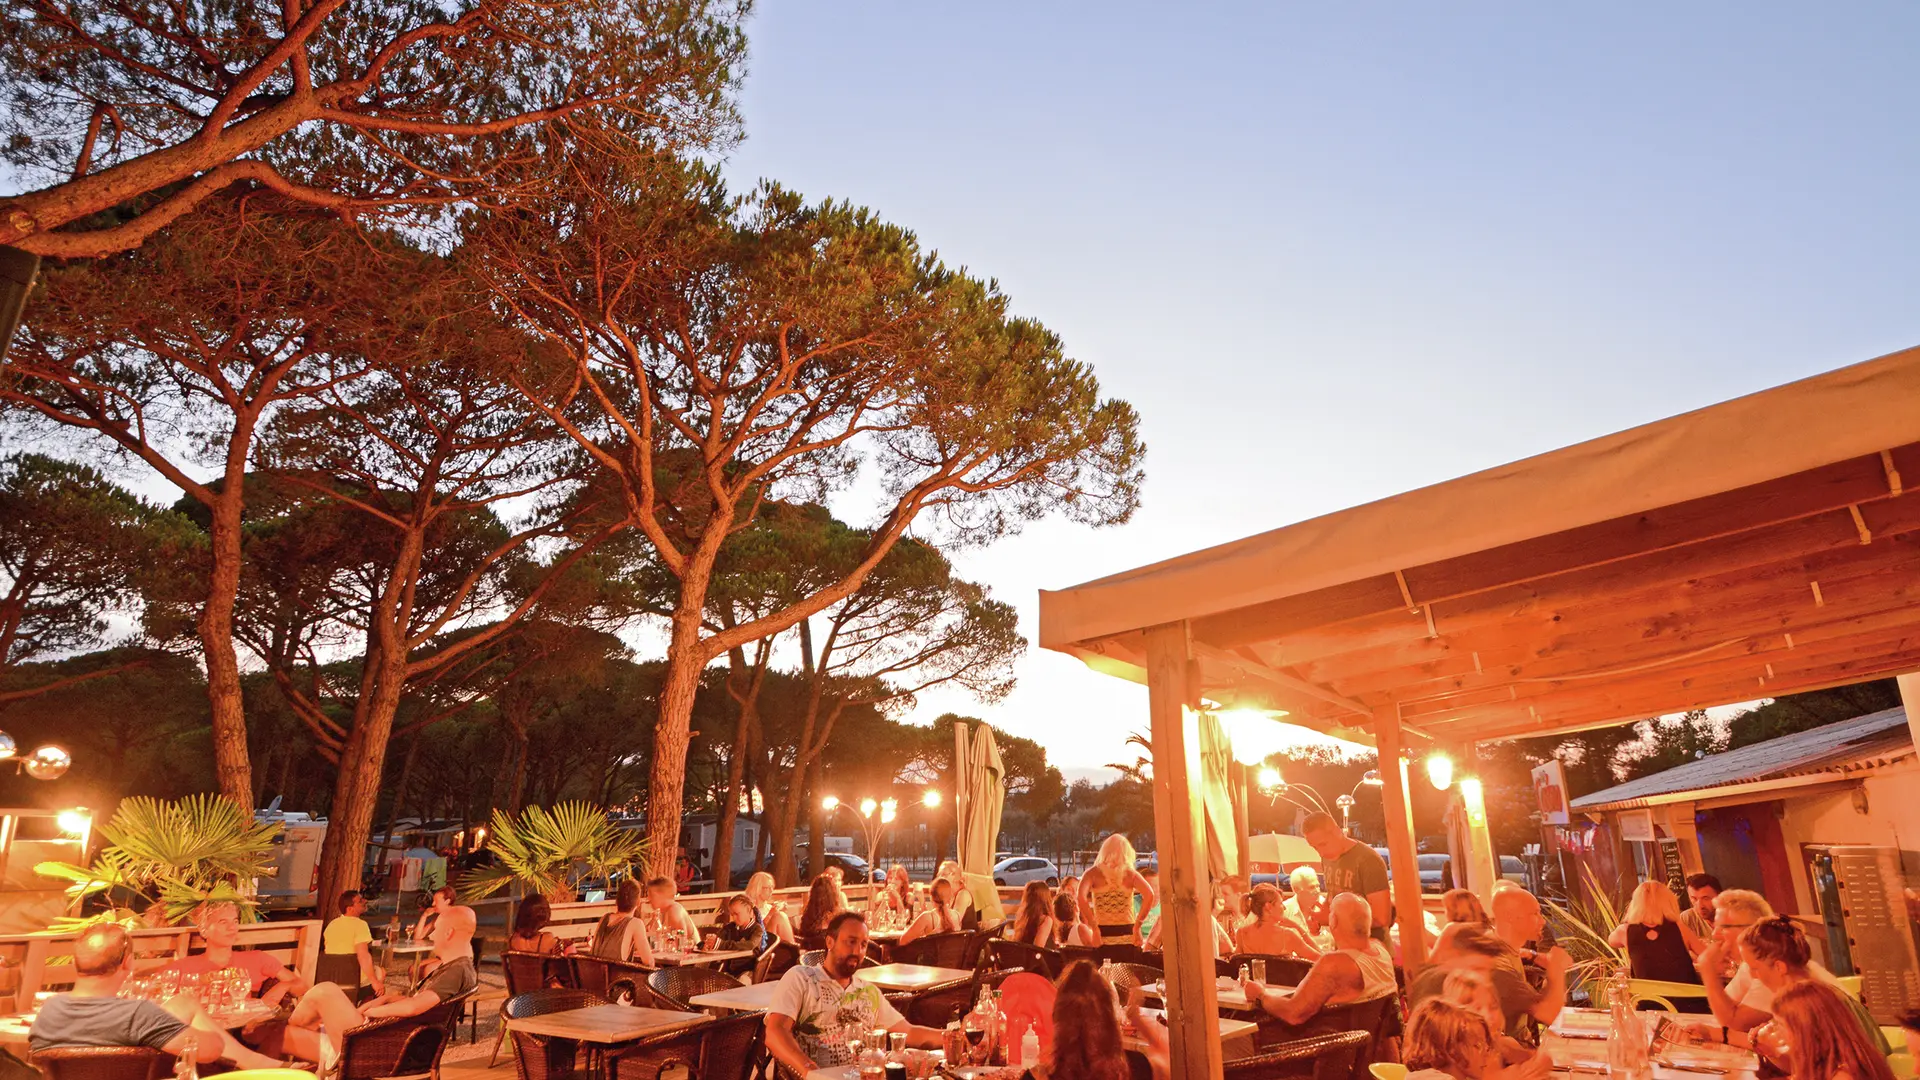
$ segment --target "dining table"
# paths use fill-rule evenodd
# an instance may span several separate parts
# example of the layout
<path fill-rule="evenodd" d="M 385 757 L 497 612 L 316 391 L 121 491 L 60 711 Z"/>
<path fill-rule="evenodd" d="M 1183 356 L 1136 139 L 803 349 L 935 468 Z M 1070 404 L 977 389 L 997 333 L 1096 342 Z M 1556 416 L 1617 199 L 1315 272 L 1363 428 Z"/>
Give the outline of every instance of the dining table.
<path fill-rule="evenodd" d="M 1556 1077 L 1604 1077 L 1608 1074 L 1607 1051 L 1612 1022 L 1608 1010 L 1569 1007 L 1550 1025 L 1542 1030 L 1540 1045 L 1551 1057 Z M 1651 1073 L 1654 1080 L 1756 1080 L 1760 1060 L 1750 1051 L 1718 1044 L 1692 1045 L 1664 1044 L 1654 1056 Z M 1641 1012 L 1640 1016 L 1648 1026 L 1661 1017 L 1690 1028 L 1718 1027 L 1710 1015 Z"/>
<path fill-rule="evenodd" d="M 757 954 L 750 950 L 690 949 L 686 950 L 654 950 L 653 958 L 657 966 L 687 966 L 720 964 L 735 960 L 754 958 Z"/>
<path fill-rule="evenodd" d="M 776 980 L 729 988 L 695 995 L 689 999 L 689 1003 L 697 1007 L 723 1009 L 736 1012 L 753 1011 L 765 1011 L 772 1007 L 781 984 Z"/>
<path fill-rule="evenodd" d="M 606 1045 L 617 1044 L 670 1033 L 711 1021 L 712 1017 L 704 1013 L 667 1010 L 621 1004 L 602 1004 L 521 1018 L 510 1018 L 507 1023 L 510 1029 L 534 1035 Z"/>
<path fill-rule="evenodd" d="M 1224 1057 L 1228 1060 L 1249 1056 L 1254 1052 L 1254 1040 L 1258 1025 L 1253 1022 L 1232 1017 L 1216 1017 L 1218 1034 Z M 1131 1024 L 1122 1024 L 1121 1045 L 1128 1050 L 1141 1053 L 1146 1053 L 1149 1044 Z M 1150 1018 L 1164 1024 L 1166 1020 L 1165 1009 L 1143 1008 L 1138 1010 L 1143 1018 Z"/>
<path fill-rule="evenodd" d="M 889 991 L 915 991 L 972 978 L 974 974 L 972 970 L 903 963 L 892 963 L 856 970 L 854 978 Z"/>

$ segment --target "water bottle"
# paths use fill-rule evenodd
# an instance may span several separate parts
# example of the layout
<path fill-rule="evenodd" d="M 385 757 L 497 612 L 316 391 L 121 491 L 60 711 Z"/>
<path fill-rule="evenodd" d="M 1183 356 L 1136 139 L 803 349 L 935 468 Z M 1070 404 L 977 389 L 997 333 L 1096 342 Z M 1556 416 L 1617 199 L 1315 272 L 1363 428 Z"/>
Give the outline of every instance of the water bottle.
<path fill-rule="evenodd" d="M 1651 1061 L 1646 1033 L 1633 1006 L 1630 975 L 1624 965 L 1617 969 L 1609 982 L 1609 1006 L 1610 1016 L 1607 1058 L 1609 1080 L 1651 1080 Z"/>
<path fill-rule="evenodd" d="M 1040 1064 L 1040 1043 L 1036 1024 L 1029 1023 L 1021 1040 L 1018 1064 L 1029 1069 L 1033 1068 Z"/>
<path fill-rule="evenodd" d="M 197 1053 L 198 1035 L 189 1028 L 186 1039 L 176 1063 L 174 1073 L 176 1080 L 197 1080 Z"/>

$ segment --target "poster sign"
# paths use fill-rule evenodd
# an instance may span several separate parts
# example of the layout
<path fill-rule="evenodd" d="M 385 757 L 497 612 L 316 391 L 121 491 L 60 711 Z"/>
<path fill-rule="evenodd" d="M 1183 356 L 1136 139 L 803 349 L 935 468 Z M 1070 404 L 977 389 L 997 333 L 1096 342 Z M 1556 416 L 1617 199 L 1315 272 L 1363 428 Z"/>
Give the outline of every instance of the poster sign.
<path fill-rule="evenodd" d="M 1667 883 L 1678 898 L 1683 908 L 1690 906 L 1691 902 L 1685 886 L 1686 873 L 1682 861 L 1679 840 L 1671 838 L 1663 838 L 1658 841 L 1661 858 L 1661 871 Z"/>
<path fill-rule="evenodd" d="M 1570 825 L 1570 819 L 1563 765 L 1557 758 L 1534 767 L 1531 772 L 1537 807 L 1542 816 L 1542 823 L 1548 825 Z"/>
<path fill-rule="evenodd" d="M 1654 842 L 1656 838 L 1651 810 L 1622 811 L 1618 816 L 1620 837 L 1623 841 L 1638 842 Z"/>

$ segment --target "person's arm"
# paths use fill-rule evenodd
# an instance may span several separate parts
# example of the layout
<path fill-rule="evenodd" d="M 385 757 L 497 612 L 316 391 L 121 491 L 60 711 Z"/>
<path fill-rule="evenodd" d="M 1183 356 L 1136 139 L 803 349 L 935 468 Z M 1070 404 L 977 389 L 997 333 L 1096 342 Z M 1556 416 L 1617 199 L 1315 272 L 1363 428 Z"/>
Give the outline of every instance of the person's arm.
<path fill-rule="evenodd" d="M 898 944 L 904 946 L 924 935 L 925 931 L 931 920 L 937 917 L 937 911 L 931 910 L 920 915 L 902 934 Z"/>
<path fill-rule="evenodd" d="M 1623 922 L 1616 927 L 1609 935 L 1607 942 L 1611 947 L 1618 949 L 1626 948 L 1628 943 L 1628 924 Z"/>
<path fill-rule="evenodd" d="M 806 1076 L 818 1067 L 801 1048 L 793 1034 L 794 1018 L 770 1011 L 765 1019 L 765 1045 L 769 1054 L 799 1076 Z"/>
<path fill-rule="evenodd" d="M 364 984 L 372 987 L 377 994 L 384 993 L 384 970 L 374 963 L 371 953 L 369 940 L 356 943 L 355 952 L 361 979 Z"/>
<path fill-rule="evenodd" d="M 1128 870 L 1128 881 L 1132 888 L 1142 896 L 1142 902 L 1139 913 L 1134 919 L 1134 926 L 1137 934 L 1159 898 L 1153 887 L 1137 870 Z"/>
<path fill-rule="evenodd" d="M 776 902 L 770 909 L 769 916 L 765 923 L 776 937 L 785 942 L 798 944 L 790 919 L 784 910 L 784 905 Z"/>
<path fill-rule="evenodd" d="M 1341 991 L 1358 991 L 1363 984 L 1358 967 L 1349 957 L 1331 954 L 1318 959 L 1299 985 L 1290 992 L 1265 986 L 1250 979 L 1243 983 L 1243 990 L 1250 1001 L 1256 1001 L 1268 1014 L 1289 1024 L 1298 1025 L 1309 1019 Z"/>
<path fill-rule="evenodd" d="M 1692 929 L 1685 921 L 1677 923 L 1681 932 L 1683 943 L 1690 956 L 1696 959 L 1704 951 L 1706 944 Z"/>
<path fill-rule="evenodd" d="M 1146 1016 L 1141 1012 L 1142 992 L 1137 987 L 1130 991 L 1125 1013 L 1145 1046 L 1143 1055 L 1148 1061 L 1154 1080 L 1170 1080 L 1170 1042 L 1166 1026 L 1158 1018 Z"/>
<path fill-rule="evenodd" d="M 1696 970 L 1700 976 L 1710 1010 L 1718 1024 L 1729 1027 L 1733 1027 L 1739 1005 L 1728 995 L 1722 973 L 1724 969 L 1724 952 L 1719 943 L 1715 942 L 1708 945 L 1696 959 Z"/>
<path fill-rule="evenodd" d="M 279 965 L 276 971 L 269 975 L 270 985 L 263 989 L 261 1000 L 268 1004 L 275 1004 L 290 995 L 296 1000 L 310 988 L 310 984 L 294 970 L 283 965 Z M 358 951 L 365 957 L 366 945 L 358 946 Z"/>
<path fill-rule="evenodd" d="M 368 1018 L 414 1016 L 425 1012 L 441 1002 L 438 993 L 428 988 L 409 996 L 399 997 L 384 997 L 361 1008 L 362 1015 Z"/>
<path fill-rule="evenodd" d="M 1543 1025 L 1551 1024 L 1563 1009 L 1566 999 L 1566 974 L 1571 962 L 1569 954 L 1561 947 L 1556 945 L 1539 956 L 1540 965 L 1546 974 L 1546 980 L 1540 995 L 1528 1012 Z"/>
<path fill-rule="evenodd" d="M 1371 911 L 1372 927 L 1389 927 L 1393 925 L 1393 919 L 1391 895 L 1388 889 L 1384 888 L 1367 893 L 1366 898 Z M 1419 922 L 1417 914 L 1412 921 Z"/>
<path fill-rule="evenodd" d="M 1323 953 L 1309 936 L 1289 925 L 1281 925 L 1276 928 L 1281 932 L 1284 945 L 1293 955 L 1310 959 L 1318 959 Z"/>
<path fill-rule="evenodd" d="M 630 961 L 646 967 L 656 967 L 655 959 L 650 942 L 641 919 L 636 916 L 628 918 L 623 926 L 624 942 L 623 950 Z"/>

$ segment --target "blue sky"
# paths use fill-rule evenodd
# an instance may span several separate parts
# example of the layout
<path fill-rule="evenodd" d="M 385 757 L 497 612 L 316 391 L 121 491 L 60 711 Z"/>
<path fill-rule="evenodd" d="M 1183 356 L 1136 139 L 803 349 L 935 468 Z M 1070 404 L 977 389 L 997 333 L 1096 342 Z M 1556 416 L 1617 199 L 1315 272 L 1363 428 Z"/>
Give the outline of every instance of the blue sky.
<path fill-rule="evenodd" d="M 1103 531 L 1048 524 L 961 559 L 963 570 L 1021 608 L 1031 637 L 1038 588 L 1066 585 L 1535 453 L 1920 342 L 1920 85 L 1910 75 L 1920 15 L 1915 3 L 1612 5 L 1130 5 L 767 3 L 755 18 L 743 103 L 748 135 L 728 165 L 738 183 L 771 176 L 809 195 L 852 199 L 914 229 L 951 262 L 994 278 L 1142 413 L 1149 452 L 1144 507 L 1130 525 Z M 1120 759 L 1126 731 L 1145 727 L 1144 693 L 1036 651 L 1013 698 L 985 713 L 1006 729 L 1040 739 L 1063 767 Z M 968 702 L 937 698 L 921 715 Z"/>

